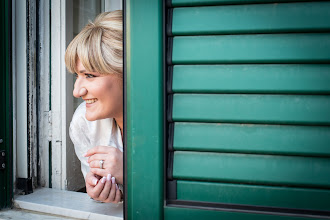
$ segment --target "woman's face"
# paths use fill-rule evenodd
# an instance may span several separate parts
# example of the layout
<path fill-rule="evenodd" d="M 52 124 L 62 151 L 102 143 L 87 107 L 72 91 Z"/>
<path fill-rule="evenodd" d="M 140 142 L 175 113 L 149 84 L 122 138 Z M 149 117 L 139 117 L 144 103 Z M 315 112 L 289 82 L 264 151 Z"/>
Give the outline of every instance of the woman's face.
<path fill-rule="evenodd" d="M 102 75 L 97 72 L 88 72 L 82 64 L 78 58 L 77 67 L 76 80 L 74 86 L 73 95 L 77 98 L 81 97 L 85 101 L 86 105 L 86 119 L 90 121 L 107 118 L 113 118 L 122 117 L 123 113 L 123 86 L 122 79 L 116 75 Z"/>

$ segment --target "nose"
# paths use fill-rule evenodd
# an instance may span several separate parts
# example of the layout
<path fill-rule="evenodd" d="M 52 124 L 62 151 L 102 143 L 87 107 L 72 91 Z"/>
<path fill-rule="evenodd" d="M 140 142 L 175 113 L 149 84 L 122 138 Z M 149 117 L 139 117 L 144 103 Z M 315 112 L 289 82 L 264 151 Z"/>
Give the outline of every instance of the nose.
<path fill-rule="evenodd" d="M 78 79 L 77 79 L 74 85 L 73 96 L 77 98 L 79 98 L 87 94 L 87 90 Z"/>

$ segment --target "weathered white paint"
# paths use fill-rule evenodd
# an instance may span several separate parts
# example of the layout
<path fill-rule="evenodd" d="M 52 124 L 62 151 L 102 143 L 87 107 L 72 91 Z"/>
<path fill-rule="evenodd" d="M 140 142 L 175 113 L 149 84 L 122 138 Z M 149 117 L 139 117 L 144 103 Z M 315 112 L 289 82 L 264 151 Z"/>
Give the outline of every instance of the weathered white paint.
<path fill-rule="evenodd" d="M 51 120 L 49 94 L 50 96 L 50 61 L 49 63 L 50 55 L 50 28 L 49 24 L 50 20 L 49 6 L 49 1 L 40 1 L 39 34 L 40 43 L 39 48 L 40 69 L 39 76 L 39 89 L 40 87 L 39 102 L 38 122 L 39 130 L 39 174 L 40 186 L 45 187 L 49 187 L 49 165 L 50 161 L 49 154 L 49 141 L 51 141 L 51 124 L 49 120 Z"/>
<path fill-rule="evenodd" d="M 27 18 L 26 18 L 28 26 L 27 29 L 27 88 L 27 95 L 28 128 L 27 132 L 28 136 L 28 162 L 30 167 L 28 167 L 28 177 L 32 178 L 32 182 L 33 186 L 37 186 L 37 154 L 38 150 L 37 141 L 38 134 L 37 133 L 37 85 L 37 63 L 36 27 L 36 16 L 37 12 L 36 5 L 36 0 L 28 0 L 27 3 Z"/>
<path fill-rule="evenodd" d="M 16 112 L 16 172 L 17 170 L 16 177 L 21 178 L 27 178 L 28 174 L 27 145 L 27 127 L 28 129 L 27 122 L 27 68 L 26 51 L 27 47 L 26 42 L 26 1 L 20 1 L 19 4 L 15 4 L 16 25 L 15 26 L 15 56 L 13 56 L 14 73 L 16 81 L 13 82 L 16 84 L 16 97 L 14 94 L 14 115 Z"/>

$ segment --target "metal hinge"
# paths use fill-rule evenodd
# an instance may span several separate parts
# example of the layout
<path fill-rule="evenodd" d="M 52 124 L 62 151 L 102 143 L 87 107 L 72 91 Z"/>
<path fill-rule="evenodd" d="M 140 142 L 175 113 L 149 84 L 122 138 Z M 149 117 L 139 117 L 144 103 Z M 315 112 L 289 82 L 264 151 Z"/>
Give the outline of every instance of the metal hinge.
<path fill-rule="evenodd" d="M 0 170 L 4 170 L 6 167 L 6 162 L 5 164 L 6 160 L 6 155 L 5 150 L 0 150 Z"/>
<path fill-rule="evenodd" d="M 48 113 L 48 141 L 52 141 L 52 113 L 50 110 Z"/>

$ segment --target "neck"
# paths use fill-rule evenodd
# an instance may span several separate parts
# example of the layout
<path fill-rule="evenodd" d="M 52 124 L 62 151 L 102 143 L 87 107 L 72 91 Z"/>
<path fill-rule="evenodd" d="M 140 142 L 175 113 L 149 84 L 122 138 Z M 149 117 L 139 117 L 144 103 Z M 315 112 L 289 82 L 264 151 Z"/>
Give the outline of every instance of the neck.
<path fill-rule="evenodd" d="M 123 138 L 123 116 L 119 117 L 116 117 L 115 120 L 121 131 L 121 135 Z"/>

